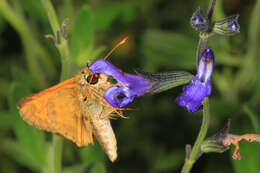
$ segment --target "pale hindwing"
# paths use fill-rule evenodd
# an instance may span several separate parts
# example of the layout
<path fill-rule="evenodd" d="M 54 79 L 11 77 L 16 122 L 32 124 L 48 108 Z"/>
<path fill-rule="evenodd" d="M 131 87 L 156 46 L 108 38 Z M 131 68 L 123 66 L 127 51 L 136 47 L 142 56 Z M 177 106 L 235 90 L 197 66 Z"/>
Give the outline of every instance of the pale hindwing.
<path fill-rule="evenodd" d="M 47 118 L 50 124 L 54 127 L 54 131 L 58 133 L 75 142 L 78 146 L 87 145 L 90 143 L 93 143 L 92 127 L 91 127 L 88 119 L 84 117 L 81 107 L 81 102 L 79 92 L 76 88 L 62 88 L 55 93 L 47 102 L 46 109 Z"/>

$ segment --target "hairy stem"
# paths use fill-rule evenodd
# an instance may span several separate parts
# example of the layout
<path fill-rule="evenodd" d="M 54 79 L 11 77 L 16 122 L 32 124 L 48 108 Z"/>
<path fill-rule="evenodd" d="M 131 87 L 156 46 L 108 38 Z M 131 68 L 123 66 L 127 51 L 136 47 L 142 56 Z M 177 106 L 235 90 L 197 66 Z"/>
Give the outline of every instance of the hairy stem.
<path fill-rule="evenodd" d="M 70 70 L 70 54 L 68 45 L 68 41 L 65 39 L 61 33 L 61 30 L 60 25 L 57 18 L 55 10 L 50 0 L 41 0 L 42 3 L 48 15 L 48 18 L 52 28 L 54 37 L 55 39 L 57 49 L 58 49 L 61 56 L 62 69 L 61 76 L 61 81 L 66 79 L 67 78 L 68 78 Z M 57 41 L 59 42 L 56 42 Z"/>
<path fill-rule="evenodd" d="M 197 59 L 197 63 L 198 63 L 201 53 L 205 50 L 207 41 L 207 36 L 205 36 L 205 33 L 201 32 L 200 35 L 200 39 L 197 47 L 197 51 L 196 55 Z M 212 17 L 214 9 L 216 5 L 216 0 L 211 0 L 207 13 L 207 17 L 209 21 L 210 24 Z"/>
<path fill-rule="evenodd" d="M 203 102 L 203 116 L 202 123 L 199 134 L 197 138 L 190 154 L 186 159 L 183 167 L 181 173 L 189 173 L 192 168 L 192 167 L 198 158 L 198 157 L 200 150 L 201 145 L 204 139 L 205 139 L 209 124 L 209 116 L 210 118 L 209 109 L 209 103 L 208 98 L 205 98 Z"/>
<path fill-rule="evenodd" d="M 216 0 L 211 0 L 208 10 L 207 15 L 210 22 L 211 22 L 212 17 L 214 9 L 216 4 Z"/>
<path fill-rule="evenodd" d="M 54 37 L 55 44 L 61 56 L 62 70 L 60 80 L 62 81 L 69 77 L 70 67 L 70 55 L 67 41 L 63 36 L 61 33 L 61 30 L 55 10 L 50 0 L 41 0 L 42 3 L 48 15 L 48 18 L 52 28 Z M 52 155 L 51 155 L 53 163 L 51 171 L 52 170 L 56 173 L 61 173 L 62 171 L 62 155 L 63 137 L 62 137 L 55 134 L 53 136 L 52 152 L 53 151 Z"/>
<path fill-rule="evenodd" d="M 41 69 L 38 60 L 40 59 L 48 70 L 48 72 L 47 72 L 50 76 L 54 74 L 55 72 L 54 68 L 50 61 L 50 57 L 47 52 L 36 38 L 31 30 L 29 25 L 24 18 L 23 14 L 22 12 L 18 10 L 18 11 L 9 4 L 6 0 L 2 0 L 0 3 L 0 12 L 3 16 L 12 26 L 19 34 L 21 38 L 24 47 L 27 66 L 34 79 L 38 84 L 39 82 L 39 87 L 44 87 L 46 84 L 41 73 Z M 19 4 L 20 3 L 16 3 L 16 8 Z M 32 47 L 33 44 L 33 49 Z"/>
<path fill-rule="evenodd" d="M 197 65 L 198 63 L 198 62 L 202 52 L 206 49 L 207 38 L 205 36 L 204 38 L 202 37 L 201 36 L 198 44 L 196 56 L 197 56 Z"/>
<path fill-rule="evenodd" d="M 209 103 L 208 98 L 205 98 L 202 104 L 203 104 L 203 117 L 201 126 L 199 134 L 192 149 L 191 148 L 188 144 L 188 146 L 186 146 L 186 159 L 182 169 L 181 173 L 189 173 L 193 166 L 196 161 L 202 154 L 200 151 L 200 148 L 202 143 L 206 136 L 209 124 Z M 197 50 L 197 64 L 200 57 L 201 53 L 205 50 L 208 38 L 207 37 L 207 33 L 205 36 L 204 33 L 200 33 L 200 39 L 198 43 Z M 216 0 L 211 0 L 210 4 L 209 5 L 207 16 L 210 22 L 211 20 L 216 3 Z"/>

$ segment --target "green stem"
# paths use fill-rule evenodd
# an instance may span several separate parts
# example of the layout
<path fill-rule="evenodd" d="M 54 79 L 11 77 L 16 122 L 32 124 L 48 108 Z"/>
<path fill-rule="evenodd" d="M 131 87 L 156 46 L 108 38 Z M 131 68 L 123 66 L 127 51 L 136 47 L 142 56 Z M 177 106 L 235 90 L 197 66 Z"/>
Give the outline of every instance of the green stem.
<path fill-rule="evenodd" d="M 52 28 L 55 38 L 59 37 L 60 39 L 60 43 L 56 44 L 57 49 L 58 49 L 61 56 L 62 68 L 61 77 L 61 81 L 66 79 L 67 78 L 68 78 L 70 70 L 70 54 L 68 45 L 68 41 L 66 40 L 65 39 L 61 33 L 61 30 L 60 25 L 57 18 L 55 10 L 50 0 L 41 0 L 42 3 L 48 15 L 48 18 Z M 59 32 L 60 33 L 58 37 L 57 32 Z"/>
<path fill-rule="evenodd" d="M 49 70 L 50 68 L 49 75 L 53 74 L 54 70 L 52 70 L 53 68 L 50 62 L 48 61 L 50 60 L 49 55 L 44 52 L 46 52 L 43 48 L 41 44 L 35 38 L 29 27 L 22 14 L 18 12 L 8 4 L 6 0 L 2 0 L 1 2 L 0 0 L 0 14 L 2 14 L 5 19 L 13 26 L 19 34 L 23 43 L 25 52 L 26 61 L 30 72 L 34 78 L 35 81 L 40 84 L 41 87 L 45 85 L 44 80 L 40 78 L 42 77 L 42 76 L 37 57 L 41 58 L 41 59 L 47 66 Z M 32 44 L 34 48 L 32 50 Z M 19 5 L 18 3 L 15 5 Z M 36 56 L 39 55 L 41 56 Z"/>
<path fill-rule="evenodd" d="M 211 22 L 212 17 L 214 9 L 216 4 L 216 0 L 211 0 L 211 2 L 210 2 L 207 14 L 209 22 Z"/>
<path fill-rule="evenodd" d="M 52 168 L 50 169 L 54 172 L 52 173 L 61 173 L 62 171 L 62 155 L 63 137 L 55 134 L 53 136 L 52 149 L 52 155 L 51 153 L 52 161 L 51 166 Z"/>
<path fill-rule="evenodd" d="M 200 36 L 200 39 L 198 45 L 196 54 L 197 58 L 197 64 L 198 64 L 200 57 L 202 53 L 206 48 L 207 38 L 204 38 Z"/>
<path fill-rule="evenodd" d="M 182 169 L 181 173 L 189 173 L 192 168 L 192 167 L 196 161 L 197 160 L 201 145 L 204 139 L 205 139 L 209 124 L 209 116 L 210 118 L 209 111 L 209 103 L 208 98 L 205 98 L 203 102 L 203 118 L 201 128 L 199 134 L 197 138 L 190 154 L 186 159 Z"/>
<path fill-rule="evenodd" d="M 62 70 L 60 80 L 62 81 L 68 78 L 69 77 L 70 67 L 70 54 L 69 52 L 68 43 L 65 39 L 62 34 L 58 35 L 58 33 L 61 33 L 61 30 L 55 10 L 50 0 L 40 0 L 43 5 L 48 15 L 48 18 L 52 28 L 54 34 L 53 34 L 56 39 L 60 39 L 58 44 L 56 42 L 56 46 L 61 56 Z M 55 173 L 61 173 L 62 171 L 62 153 L 63 137 L 54 134 L 53 137 L 52 152 L 53 150 L 52 158 L 53 163 L 52 165 L 52 169 L 50 170 L 54 170 Z"/>

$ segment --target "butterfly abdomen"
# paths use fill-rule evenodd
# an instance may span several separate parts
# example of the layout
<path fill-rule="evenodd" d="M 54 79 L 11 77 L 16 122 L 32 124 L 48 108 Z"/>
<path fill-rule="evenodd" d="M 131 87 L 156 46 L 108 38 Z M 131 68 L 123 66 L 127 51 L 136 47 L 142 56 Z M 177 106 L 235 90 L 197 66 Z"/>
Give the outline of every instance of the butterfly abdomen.
<path fill-rule="evenodd" d="M 90 117 L 91 120 L 90 120 L 93 127 L 93 132 L 99 143 L 105 152 L 108 156 L 111 161 L 113 162 L 116 160 L 117 156 L 117 144 L 116 140 L 115 135 L 111 126 L 110 121 L 109 119 L 105 118 L 94 117 Z"/>

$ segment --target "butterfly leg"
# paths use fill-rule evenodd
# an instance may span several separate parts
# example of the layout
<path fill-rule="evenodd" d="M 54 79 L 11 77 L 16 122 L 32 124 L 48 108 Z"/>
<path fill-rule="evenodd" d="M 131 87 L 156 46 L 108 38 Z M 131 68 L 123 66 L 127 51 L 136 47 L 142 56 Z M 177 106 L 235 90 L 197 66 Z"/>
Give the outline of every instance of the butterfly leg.
<path fill-rule="evenodd" d="M 123 118 L 128 118 L 124 116 L 121 111 L 124 110 L 135 110 L 131 108 L 117 108 L 113 107 L 108 103 L 107 102 L 101 95 L 96 92 L 98 91 L 94 91 L 96 90 L 90 87 L 89 88 L 93 93 L 96 97 L 97 97 L 105 104 L 111 107 L 112 111 L 108 113 L 101 117 L 102 118 L 109 117 L 111 113 L 116 112 L 119 116 Z"/>

